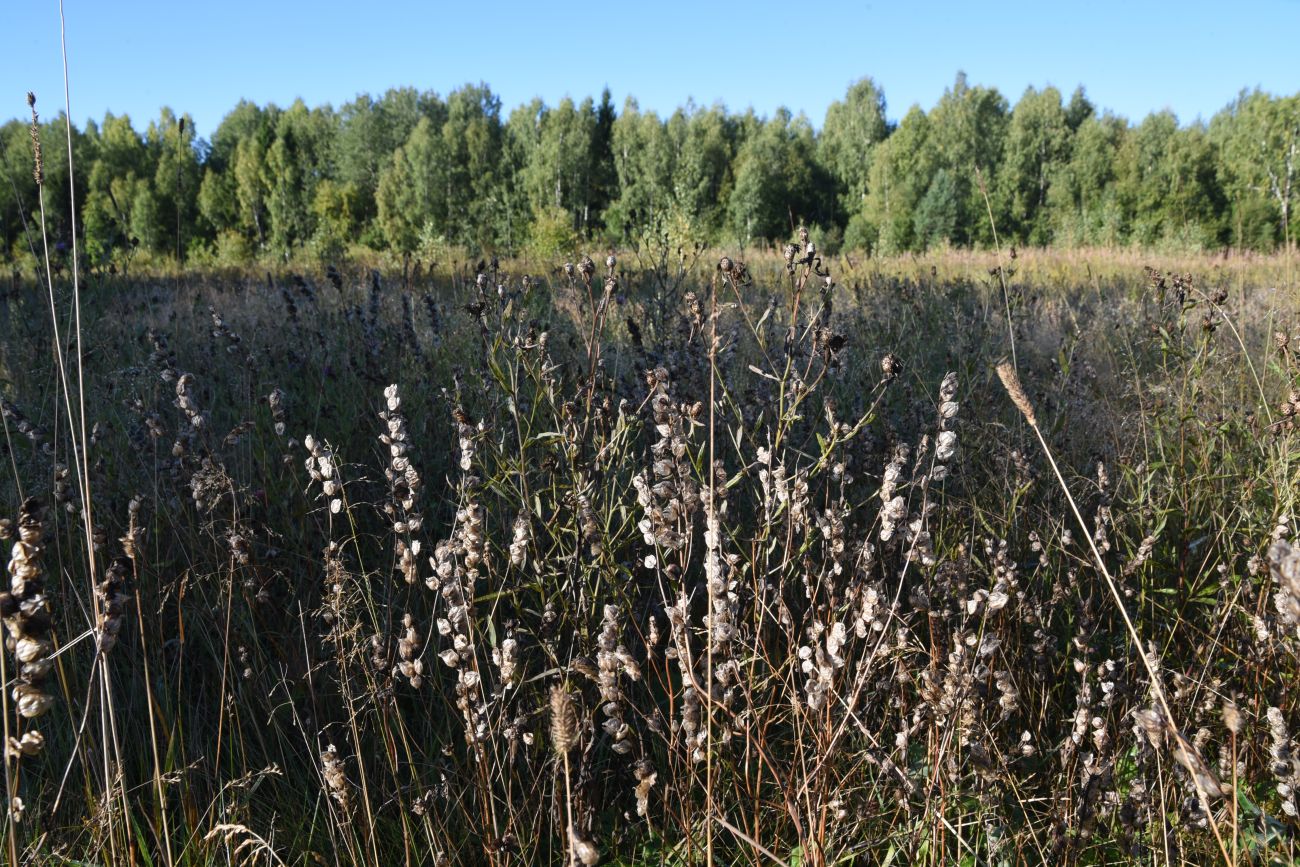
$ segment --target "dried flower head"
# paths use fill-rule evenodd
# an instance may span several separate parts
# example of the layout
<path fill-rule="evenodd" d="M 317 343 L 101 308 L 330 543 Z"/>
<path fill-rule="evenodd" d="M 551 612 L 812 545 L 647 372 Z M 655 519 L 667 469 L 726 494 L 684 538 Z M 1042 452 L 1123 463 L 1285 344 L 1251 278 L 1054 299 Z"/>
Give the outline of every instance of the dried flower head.
<path fill-rule="evenodd" d="M 27 102 L 31 112 L 31 122 L 29 130 L 33 148 L 34 162 L 34 179 L 38 186 L 43 185 L 44 174 L 43 158 L 38 115 L 35 108 L 36 99 L 34 93 L 29 91 L 27 95 Z"/>
<path fill-rule="evenodd" d="M 551 687 L 550 696 L 550 728 L 552 745 L 557 754 L 564 755 L 570 752 L 578 743 L 578 720 L 572 697 L 563 685 L 556 684 Z"/>
<path fill-rule="evenodd" d="M 996 366 L 997 374 L 1014 405 L 1019 409 L 1028 424 L 1032 427 L 1037 427 L 1036 417 L 1031 403 L 1021 384 L 1017 371 L 1009 362 L 1003 361 Z"/>

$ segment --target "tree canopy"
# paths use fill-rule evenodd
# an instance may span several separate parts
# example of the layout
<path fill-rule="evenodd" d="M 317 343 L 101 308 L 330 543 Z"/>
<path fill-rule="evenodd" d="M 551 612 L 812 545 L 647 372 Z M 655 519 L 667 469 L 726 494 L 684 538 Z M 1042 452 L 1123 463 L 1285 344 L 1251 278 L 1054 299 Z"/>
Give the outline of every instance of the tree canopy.
<path fill-rule="evenodd" d="M 483 253 L 549 249 L 578 240 L 618 246 L 671 223 L 701 242 L 749 245 L 784 239 L 796 224 L 815 225 L 832 245 L 881 254 L 922 250 L 933 245 L 981 246 L 994 240 L 1027 245 L 1179 245 L 1185 247 L 1271 249 L 1296 240 L 1295 207 L 1300 191 L 1300 96 L 1246 91 L 1207 122 L 1181 123 L 1167 111 L 1134 122 L 1097 109 L 1080 86 L 1067 99 L 1056 87 L 1028 88 L 1013 104 L 995 89 L 972 84 L 960 73 L 931 110 L 912 106 L 896 124 L 887 119 L 884 89 L 869 77 L 852 83 L 816 129 L 808 117 L 782 109 L 767 117 L 687 104 L 664 118 L 629 99 L 618 112 L 608 94 L 549 106 L 538 99 L 507 112 L 487 84 L 469 84 L 445 96 L 406 87 L 357 98 L 339 108 L 238 103 L 207 139 L 199 138 L 189 117 L 166 107 L 142 129 L 114 114 L 73 132 L 79 228 L 91 263 L 108 264 L 144 251 L 158 257 L 343 256 L 354 244 L 420 256 L 453 244 Z M 0 255 L 13 264 L 32 254 L 32 216 L 37 198 L 27 123 L 12 121 L 0 127 Z M 49 190 L 68 189 L 64 116 L 40 123 Z M 63 194 L 46 194 L 46 228 L 57 239 L 68 239 L 74 222 Z"/>

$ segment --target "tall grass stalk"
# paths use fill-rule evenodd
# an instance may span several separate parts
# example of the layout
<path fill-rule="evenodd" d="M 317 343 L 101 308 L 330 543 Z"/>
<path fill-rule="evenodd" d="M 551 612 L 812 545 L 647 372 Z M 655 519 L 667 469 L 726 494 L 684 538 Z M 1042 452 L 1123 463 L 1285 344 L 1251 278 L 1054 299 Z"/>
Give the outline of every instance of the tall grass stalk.
<path fill-rule="evenodd" d="M 1155 649 L 1148 650 L 1131 619 L 1123 598 L 1097 546 L 1092 533 L 1084 519 L 1037 421 L 1032 405 L 1021 384 L 1015 368 L 1008 362 L 998 364 L 997 373 L 1008 395 L 1026 422 L 1034 432 L 1081 532 L 1087 540 L 1097 566 L 1103 578 L 1149 678 L 1150 689 L 1158 701 L 1181 763 L 1190 770 L 1204 765 L 1180 732 L 1165 691 L 1158 665 L 1150 659 Z M 1190 776 L 1201 800 L 1224 862 L 1230 867 L 1234 862 L 1225 847 L 1217 822 L 1214 817 L 1210 797 L 1200 775 L 1192 771 Z"/>

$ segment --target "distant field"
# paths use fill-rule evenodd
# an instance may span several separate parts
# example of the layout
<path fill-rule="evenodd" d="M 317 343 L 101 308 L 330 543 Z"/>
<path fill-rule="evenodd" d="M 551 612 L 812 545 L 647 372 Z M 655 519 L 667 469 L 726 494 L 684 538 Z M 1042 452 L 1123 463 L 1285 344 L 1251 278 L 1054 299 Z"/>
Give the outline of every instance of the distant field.
<path fill-rule="evenodd" d="M 0 287 L 0 511 L 12 586 L 1 598 L 8 818 L 1 827 L 7 860 L 36 864 L 918 864 L 1294 864 L 1300 827 L 1300 547 L 1293 548 L 1300 403 L 1300 299 L 1290 256 L 1035 249 L 820 258 L 815 234 L 783 249 L 716 250 L 670 244 L 496 262 L 451 249 L 437 262 L 392 257 L 229 270 L 95 272 L 75 300 L 67 274 L 47 285 L 16 273 Z"/>

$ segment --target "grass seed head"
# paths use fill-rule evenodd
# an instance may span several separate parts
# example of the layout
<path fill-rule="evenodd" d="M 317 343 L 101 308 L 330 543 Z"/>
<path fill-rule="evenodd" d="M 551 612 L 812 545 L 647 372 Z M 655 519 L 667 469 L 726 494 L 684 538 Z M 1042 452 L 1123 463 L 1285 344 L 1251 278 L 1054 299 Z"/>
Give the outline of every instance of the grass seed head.
<path fill-rule="evenodd" d="M 557 754 L 567 755 L 578 743 L 578 720 L 572 697 L 563 685 L 556 684 L 551 687 L 550 698 L 550 720 L 552 745 Z"/>
<path fill-rule="evenodd" d="M 1037 427 L 1037 422 L 1033 407 L 1021 384 L 1016 368 L 1007 361 L 1002 361 L 996 366 L 997 373 L 1009 397 L 1031 427 Z"/>

